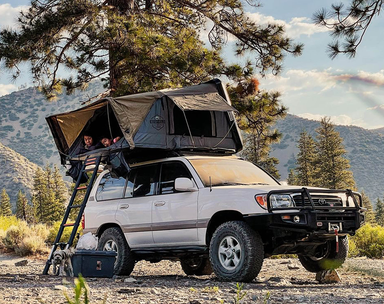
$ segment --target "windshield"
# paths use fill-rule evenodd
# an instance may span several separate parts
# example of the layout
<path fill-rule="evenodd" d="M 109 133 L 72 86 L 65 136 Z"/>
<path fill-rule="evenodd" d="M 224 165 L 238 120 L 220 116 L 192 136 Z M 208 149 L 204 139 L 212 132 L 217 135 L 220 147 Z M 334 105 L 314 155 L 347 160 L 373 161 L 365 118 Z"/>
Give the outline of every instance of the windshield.
<path fill-rule="evenodd" d="M 197 172 L 205 186 L 238 185 L 250 185 L 254 184 L 275 185 L 279 184 L 275 180 L 262 170 L 251 163 L 240 159 L 213 159 L 191 159 L 189 160 Z"/>

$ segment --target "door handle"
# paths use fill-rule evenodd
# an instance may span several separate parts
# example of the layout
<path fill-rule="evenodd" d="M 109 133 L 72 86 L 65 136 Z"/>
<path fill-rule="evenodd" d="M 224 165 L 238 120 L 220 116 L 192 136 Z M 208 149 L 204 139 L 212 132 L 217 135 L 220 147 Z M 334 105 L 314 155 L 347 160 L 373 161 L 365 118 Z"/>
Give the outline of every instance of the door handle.
<path fill-rule="evenodd" d="M 165 205 L 165 201 L 157 201 L 153 204 L 157 207 L 164 206 Z"/>
<path fill-rule="evenodd" d="M 129 208 L 129 204 L 121 204 L 119 207 L 119 209 L 128 209 Z"/>

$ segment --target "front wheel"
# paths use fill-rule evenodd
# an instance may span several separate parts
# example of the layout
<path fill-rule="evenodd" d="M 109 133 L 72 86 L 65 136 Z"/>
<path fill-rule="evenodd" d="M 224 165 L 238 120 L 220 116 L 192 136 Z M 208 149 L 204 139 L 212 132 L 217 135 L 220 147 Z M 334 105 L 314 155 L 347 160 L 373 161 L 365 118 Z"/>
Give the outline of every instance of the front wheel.
<path fill-rule="evenodd" d="M 342 238 L 339 238 L 339 249 L 336 253 L 336 240 L 328 241 L 324 244 L 317 247 L 315 254 L 310 256 L 306 255 L 298 255 L 300 261 L 303 267 L 307 270 L 311 272 L 318 272 L 324 270 L 335 269 L 340 267 L 345 261 L 348 255 L 349 246 L 348 245 L 348 237 L 346 236 Z"/>
<path fill-rule="evenodd" d="M 213 271 L 212 267 L 208 258 L 196 257 L 194 258 L 184 258 L 180 260 L 181 266 L 186 275 L 195 275 L 199 276 L 204 275 L 210 275 Z"/>
<path fill-rule="evenodd" d="M 98 245 L 98 250 L 103 251 L 114 251 L 117 253 L 116 260 L 114 264 L 114 274 L 119 275 L 130 275 L 133 270 L 135 263 L 135 259 L 125 239 L 124 235 L 120 229 L 116 227 L 112 227 L 105 230 L 102 234 L 99 240 Z"/>
<path fill-rule="evenodd" d="M 259 273 L 262 266 L 264 255 L 264 248 L 262 240 L 258 233 L 254 231 L 245 223 L 241 221 L 230 221 L 224 223 L 217 228 L 212 237 L 210 244 L 210 258 L 211 264 L 216 275 L 220 280 L 227 281 L 234 281 L 251 282 Z"/>

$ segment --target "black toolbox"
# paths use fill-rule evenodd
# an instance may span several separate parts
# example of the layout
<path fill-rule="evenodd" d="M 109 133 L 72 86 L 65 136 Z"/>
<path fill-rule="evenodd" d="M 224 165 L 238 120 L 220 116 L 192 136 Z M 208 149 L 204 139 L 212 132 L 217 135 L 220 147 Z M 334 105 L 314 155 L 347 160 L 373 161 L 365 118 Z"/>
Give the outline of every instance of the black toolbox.
<path fill-rule="evenodd" d="M 76 250 L 72 258 L 72 263 L 74 274 L 76 277 L 80 274 L 84 277 L 102 277 L 111 278 L 113 275 L 115 259 L 116 259 L 116 252 L 112 251 L 106 251 L 84 250 Z"/>

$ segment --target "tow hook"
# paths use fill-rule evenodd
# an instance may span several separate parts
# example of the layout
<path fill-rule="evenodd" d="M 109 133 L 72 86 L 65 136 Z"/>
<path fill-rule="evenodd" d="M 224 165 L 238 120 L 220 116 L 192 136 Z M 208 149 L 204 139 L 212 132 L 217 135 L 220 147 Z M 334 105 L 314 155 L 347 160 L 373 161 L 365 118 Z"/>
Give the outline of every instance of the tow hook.
<path fill-rule="evenodd" d="M 339 230 L 337 226 L 335 227 L 334 228 L 335 238 L 336 244 L 336 248 L 335 252 L 338 253 L 339 251 L 339 245 L 338 230 Z"/>

